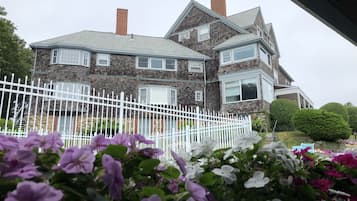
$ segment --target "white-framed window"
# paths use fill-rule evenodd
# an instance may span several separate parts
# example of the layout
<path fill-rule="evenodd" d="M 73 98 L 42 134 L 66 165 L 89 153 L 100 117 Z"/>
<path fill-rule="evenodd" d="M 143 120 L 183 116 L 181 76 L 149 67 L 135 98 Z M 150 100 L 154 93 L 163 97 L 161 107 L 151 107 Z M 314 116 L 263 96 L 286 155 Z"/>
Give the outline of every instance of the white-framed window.
<path fill-rule="evenodd" d="M 139 103 L 145 104 L 166 105 L 177 105 L 177 91 L 176 89 L 172 87 L 166 86 L 148 85 L 150 86 L 143 86 L 139 87 L 138 92 Z"/>
<path fill-rule="evenodd" d="M 203 70 L 204 66 L 202 61 L 188 61 L 188 68 L 189 72 L 203 73 Z"/>
<path fill-rule="evenodd" d="M 76 49 L 70 49 L 61 48 L 57 49 L 53 49 L 52 51 L 51 58 L 51 64 L 56 64 L 75 65 L 79 65 L 89 67 L 90 63 L 90 53 L 87 51 Z"/>
<path fill-rule="evenodd" d="M 195 101 L 200 102 L 204 101 L 203 100 L 203 92 L 201 91 L 195 91 Z"/>
<path fill-rule="evenodd" d="M 266 80 L 264 79 L 262 79 L 262 87 L 263 99 L 269 103 L 273 102 L 274 98 L 274 88 L 272 84 Z"/>
<path fill-rule="evenodd" d="M 178 41 L 181 42 L 185 40 L 191 39 L 190 38 L 190 31 L 185 31 L 178 33 Z"/>
<path fill-rule="evenodd" d="M 204 25 L 197 28 L 197 34 L 198 42 L 203 41 L 210 39 L 210 26 L 208 25 Z"/>
<path fill-rule="evenodd" d="M 48 88 L 55 90 L 49 94 L 52 96 L 59 99 L 70 99 L 81 100 L 85 100 L 88 98 L 84 95 L 88 95 L 90 91 L 90 85 L 86 84 L 70 82 L 55 82 Z"/>
<path fill-rule="evenodd" d="M 260 54 L 260 59 L 270 67 L 271 67 L 272 62 L 271 59 L 271 55 L 262 47 L 259 48 Z"/>
<path fill-rule="evenodd" d="M 253 45 L 249 45 L 241 47 L 225 50 L 220 52 L 220 57 L 221 57 L 220 61 L 221 65 L 225 65 L 235 63 L 237 63 L 249 60 L 254 59 L 257 57 L 256 50 L 256 44 L 251 44 Z"/>
<path fill-rule="evenodd" d="M 96 56 L 96 65 L 99 66 L 110 66 L 110 54 L 97 53 Z"/>
<path fill-rule="evenodd" d="M 250 100 L 256 100 L 258 97 L 258 86 L 256 77 L 251 79 L 245 79 L 234 81 L 229 81 L 224 83 L 224 103 L 231 103 Z"/>
<path fill-rule="evenodd" d="M 137 56 L 136 59 L 136 68 L 141 69 L 163 70 L 170 71 L 176 71 L 177 67 L 177 60 L 175 59 L 163 58 L 147 57 L 141 56 Z"/>

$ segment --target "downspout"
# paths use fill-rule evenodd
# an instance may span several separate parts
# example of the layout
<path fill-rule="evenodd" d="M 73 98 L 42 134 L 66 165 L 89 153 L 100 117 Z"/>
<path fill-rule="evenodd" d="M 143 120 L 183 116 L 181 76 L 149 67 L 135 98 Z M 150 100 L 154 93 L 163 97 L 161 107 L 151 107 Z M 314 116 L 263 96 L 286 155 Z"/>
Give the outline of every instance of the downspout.
<path fill-rule="evenodd" d="M 206 109 L 206 104 L 207 104 L 206 100 L 207 96 L 206 94 L 207 88 L 206 84 L 207 85 L 206 67 L 205 63 L 206 61 L 204 57 L 203 60 L 203 69 L 204 73 L 203 71 L 204 75 L 204 109 Z"/>

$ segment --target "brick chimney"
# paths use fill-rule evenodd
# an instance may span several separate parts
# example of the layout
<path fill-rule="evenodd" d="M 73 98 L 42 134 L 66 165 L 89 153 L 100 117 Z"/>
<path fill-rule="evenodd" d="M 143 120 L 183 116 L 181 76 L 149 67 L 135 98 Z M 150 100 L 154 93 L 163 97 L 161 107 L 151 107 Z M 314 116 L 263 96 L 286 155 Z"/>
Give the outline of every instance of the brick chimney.
<path fill-rule="evenodd" d="M 127 35 L 127 31 L 128 17 L 128 10 L 126 9 L 122 9 L 118 8 L 117 11 L 116 28 L 116 34 L 121 35 Z"/>
<path fill-rule="evenodd" d="M 226 16 L 226 0 L 211 0 L 211 9 L 217 13 L 223 16 Z"/>

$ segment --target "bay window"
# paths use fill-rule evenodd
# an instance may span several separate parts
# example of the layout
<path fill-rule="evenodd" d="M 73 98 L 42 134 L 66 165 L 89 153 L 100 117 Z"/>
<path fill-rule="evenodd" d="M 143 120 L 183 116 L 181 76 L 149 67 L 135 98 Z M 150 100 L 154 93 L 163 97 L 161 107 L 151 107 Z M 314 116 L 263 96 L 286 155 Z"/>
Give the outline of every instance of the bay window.
<path fill-rule="evenodd" d="M 234 81 L 225 82 L 224 85 L 224 102 L 227 103 L 240 102 L 238 101 L 254 100 L 258 98 L 258 93 L 257 80 L 258 79 L 255 78 L 251 79 L 245 79 Z"/>
<path fill-rule="evenodd" d="M 167 86 L 159 86 L 151 85 L 149 86 L 145 86 L 139 87 L 138 92 L 139 103 L 146 104 L 169 105 L 176 105 L 177 103 L 177 92 L 175 88 Z"/>
<path fill-rule="evenodd" d="M 159 70 L 176 71 L 177 65 L 177 61 L 176 59 L 172 59 L 158 58 L 150 57 L 138 56 L 136 60 L 136 67 L 140 69 L 146 69 Z"/>
<path fill-rule="evenodd" d="M 51 64 L 56 64 L 75 65 L 79 65 L 89 67 L 90 63 L 90 53 L 87 51 L 75 49 L 70 49 L 61 48 L 57 49 L 53 49 L 52 51 L 51 58 Z"/>
<path fill-rule="evenodd" d="M 249 45 L 241 47 L 221 51 L 220 56 L 221 57 L 220 61 L 221 65 L 232 64 L 254 59 L 256 58 L 256 44 L 252 44 L 254 45 Z"/>

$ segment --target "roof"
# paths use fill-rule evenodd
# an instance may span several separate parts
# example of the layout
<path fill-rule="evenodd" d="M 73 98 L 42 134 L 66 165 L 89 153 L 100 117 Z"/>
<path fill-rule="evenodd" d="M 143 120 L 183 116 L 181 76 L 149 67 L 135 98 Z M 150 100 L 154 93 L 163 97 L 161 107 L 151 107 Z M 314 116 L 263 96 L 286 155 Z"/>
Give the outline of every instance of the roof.
<path fill-rule="evenodd" d="M 272 23 L 269 23 L 265 25 L 267 32 L 270 32 L 272 29 Z"/>
<path fill-rule="evenodd" d="M 228 19 L 241 27 L 245 28 L 250 26 L 254 24 L 257 17 L 260 11 L 260 7 L 255 7 L 257 8 L 252 8 L 252 9 L 241 12 L 227 17 L 227 19 Z"/>
<path fill-rule="evenodd" d="M 278 56 L 280 56 L 280 52 L 277 40 L 276 39 L 275 33 L 274 30 L 272 23 L 269 23 L 265 25 L 267 31 L 270 35 L 270 31 L 271 33 L 272 31 L 271 36 L 274 40 L 276 44 L 275 50 Z"/>
<path fill-rule="evenodd" d="M 252 33 L 248 33 L 250 34 L 241 34 L 234 36 L 231 38 L 218 45 L 213 48 L 215 50 L 221 50 L 228 49 L 234 47 L 250 44 L 256 42 L 261 42 L 271 53 L 275 53 L 273 49 L 271 49 L 269 45 L 265 42 L 265 40 L 257 35 Z"/>
<path fill-rule="evenodd" d="M 294 80 L 287 72 L 281 65 L 279 65 L 279 69 L 287 78 L 291 80 L 292 83 Z"/>
<path fill-rule="evenodd" d="M 328 0 L 330 1 L 322 0 L 291 0 L 312 15 L 331 28 L 348 40 L 357 46 L 357 17 L 356 12 L 357 6 L 357 2 L 352 0 Z"/>
<path fill-rule="evenodd" d="M 186 15 L 190 12 L 193 7 L 195 7 L 201 10 L 207 14 L 213 17 L 218 19 L 221 22 L 235 30 L 240 33 L 248 33 L 248 31 L 247 31 L 238 25 L 233 22 L 229 20 L 225 17 L 221 15 L 206 7 L 199 3 L 194 0 L 191 0 L 184 10 L 180 15 L 175 22 L 170 28 L 168 32 L 166 33 L 165 38 L 167 38 L 173 33 L 183 20 Z"/>
<path fill-rule="evenodd" d="M 69 48 L 79 48 L 89 50 L 95 52 L 111 53 L 118 54 L 152 56 L 167 57 L 187 59 L 198 59 L 196 60 L 211 59 L 209 57 L 179 44 L 171 40 L 159 37 L 144 36 L 138 35 L 129 35 L 123 36 L 108 32 L 86 31 L 82 31 L 50 39 L 30 44 L 31 48 L 54 48 L 58 47 Z"/>

